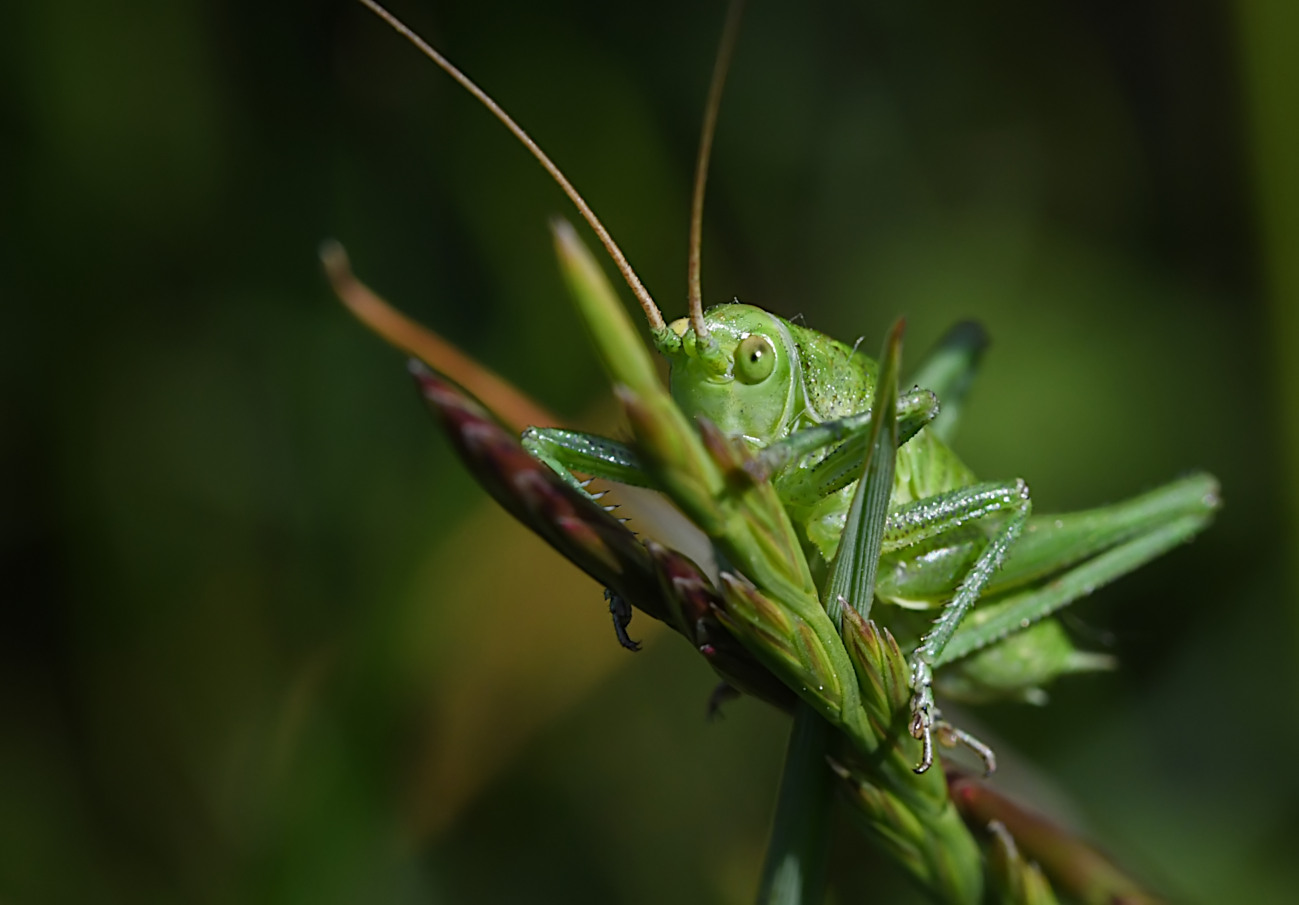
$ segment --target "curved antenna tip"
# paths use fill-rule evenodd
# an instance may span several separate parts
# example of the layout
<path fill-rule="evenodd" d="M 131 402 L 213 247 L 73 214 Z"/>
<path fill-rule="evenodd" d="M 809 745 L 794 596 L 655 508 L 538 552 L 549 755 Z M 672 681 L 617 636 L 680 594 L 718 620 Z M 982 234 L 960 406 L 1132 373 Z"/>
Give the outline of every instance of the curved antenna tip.
<path fill-rule="evenodd" d="M 331 238 L 322 241 L 318 248 L 318 255 L 326 271 L 332 278 L 337 274 L 350 275 L 350 261 L 345 249 L 341 243 Z"/>

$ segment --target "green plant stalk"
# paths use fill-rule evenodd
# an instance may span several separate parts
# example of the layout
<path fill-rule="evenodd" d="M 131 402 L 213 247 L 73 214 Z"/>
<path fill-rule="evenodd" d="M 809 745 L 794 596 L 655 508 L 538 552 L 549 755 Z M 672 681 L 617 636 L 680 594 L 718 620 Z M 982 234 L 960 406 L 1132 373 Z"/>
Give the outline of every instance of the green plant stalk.
<path fill-rule="evenodd" d="M 809 905 L 823 900 L 827 881 L 829 826 L 835 787 L 833 775 L 827 766 L 826 759 L 836 736 L 835 730 L 808 704 L 800 702 L 796 711 L 788 745 L 775 814 L 757 901 L 761 905 Z"/>
<path fill-rule="evenodd" d="M 553 226 L 561 267 L 598 354 L 609 373 L 650 476 L 713 541 L 723 568 L 721 579 L 724 607 L 717 612 L 723 624 L 768 668 L 845 737 L 835 753 L 834 770 L 850 779 L 849 793 L 874 837 L 936 900 L 973 905 L 982 899 L 983 877 L 979 851 L 950 802 L 941 770 L 914 775 L 919 752 L 904 730 L 909 691 L 906 662 L 893 639 L 862 618 L 852 605 L 843 608 L 843 635 L 826 611 L 798 537 L 771 483 L 743 444 L 731 440 L 705 419 L 692 426 L 659 381 L 646 350 L 603 273 L 568 225 L 559 220 Z M 853 601 L 865 599 L 857 572 L 871 547 L 862 539 L 845 545 L 854 552 L 831 568 L 848 582 Z M 864 514 L 878 509 L 861 504 L 855 530 L 864 531 Z M 895 394 L 879 392 L 876 403 L 895 407 Z M 900 339 L 896 332 L 889 341 L 895 370 Z M 892 428 L 875 438 L 877 443 L 894 442 Z M 858 495 L 867 492 L 875 477 L 859 483 Z"/>
<path fill-rule="evenodd" d="M 758 898 L 759 905 L 803 905 L 824 900 L 829 837 L 828 830 L 834 788 L 829 763 L 838 738 L 832 727 L 806 704 L 799 705 L 790 737 L 774 822 Z M 891 332 L 882 355 L 881 379 L 872 410 L 872 433 L 840 549 L 820 596 L 833 622 L 842 631 L 843 607 L 851 607 L 863 620 L 869 616 L 893 477 L 897 432 L 896 395 L 900 356 L 901 322 Z"/>

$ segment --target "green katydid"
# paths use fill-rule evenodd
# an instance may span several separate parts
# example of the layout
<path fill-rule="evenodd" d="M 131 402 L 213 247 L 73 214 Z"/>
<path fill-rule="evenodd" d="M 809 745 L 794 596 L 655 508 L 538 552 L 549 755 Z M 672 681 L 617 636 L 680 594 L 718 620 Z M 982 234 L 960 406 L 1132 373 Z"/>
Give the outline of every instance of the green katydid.
<path fill-rule="evenodd" d="M 932 737 L 938 716 L 932 695 L 936 668 L 954 664 L 952 687 L 972 693 L 1028 694 L 1051 675 L 1094 663 L 1052 634 L 1049 618 L 1056 610 L 1188 539 L 1206 526 L 1218 504 L 1216 481 L 1206 474 L 1192 474 L 1125 503 L 1074 514 L 1034 517 L 1027 485 L 1021 480 L 980 482 L 946 444 L 954 427 L 956 409 L 976 366 L 983 338 L 967 328 L 954 336 L 915 376 L 917 389 L 899 395 L 897 416 L 905 442 L 897 451 L 890 508 L 875 587 L 877 598 L 922 614 L 910 639 L 911 733 L 923 743 L 918 773 L 932 765 Z M 686 418 L 704 420 L 749 451 L 751 468 L 774 488 L 796 533 L 810 580 L 820 587 L 832 565 L 866 451 L 878 375 L 878 364 L 853 348 L 759 308 L 733 303 L 704 310 L 699 281 L 699 238 L 707 157 L 724 73 L 739 14 L 734 5 L 707 108 L 692 210 L 689 315 L 669 324 L 599 219 L 556 166 L 497 104 L 442 56 L 372 0 L 361 0 L 475 96 L 523 143 L 566 193 L 605 247 L 645 313 L 655 348 L 669 361 L 671 398 Z M 662 490 L 661 464 L 645 460 L 643 450 L 598 436 L 535 427 L 524 433 L 524 447 L 576 488 L 584 487 L 573 473 Z M 618 384 L 657 380 L 623 339 L 600 336 L 605 360 Z M 1043 644 L 1054 645 L 1059 655 L 1048 667 L 1024 669 L 1021 654 Z M 1012 652 L 1012 664 L 970 656 L 988 650 Z M 622 643 L 631 643 L 616 616 Z M 948 408 L 937 418 L 936 397 Z"/>

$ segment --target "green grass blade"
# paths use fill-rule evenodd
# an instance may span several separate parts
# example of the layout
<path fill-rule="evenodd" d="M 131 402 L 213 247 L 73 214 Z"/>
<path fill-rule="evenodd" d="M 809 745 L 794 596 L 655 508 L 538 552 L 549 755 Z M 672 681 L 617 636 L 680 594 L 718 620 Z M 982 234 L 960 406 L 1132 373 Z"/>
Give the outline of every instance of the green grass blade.
<path fill-rule="evenodd" d="M 823 598 L 836 627 L 842 624 L 841 601 L 845 602 L 864 618 L 869 617 L 892 486 L 897 444 L 897 390 L 899 378 L 902 336 L 906 322 L 899 319 L 890 331 L 885 343 L 872 408 L 870 440 L 860 482 L 853 498 L 840 544 L 836 553 Z"/>

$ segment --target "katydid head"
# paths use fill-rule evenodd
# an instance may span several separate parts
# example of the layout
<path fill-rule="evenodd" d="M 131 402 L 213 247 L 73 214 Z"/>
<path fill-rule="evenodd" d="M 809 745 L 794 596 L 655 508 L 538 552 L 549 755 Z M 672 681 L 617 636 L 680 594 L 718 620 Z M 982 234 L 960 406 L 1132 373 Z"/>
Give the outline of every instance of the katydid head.
<path fill-rule="evenodd" d="M 781 319 L 761 309 L 743 304 L 720 305 L 703 313 L 709 349 L 703 348 L 689 318 L 679 318 L 667 327 L 679 342 L 659 345 L 670 362 L 670 388 L 673 399 L 687 416 L 705 416 L 727 435 L 742 437 L 763 445 L 786 433 L 796 406 L 795 394 L 796 354 L 793 340 Z"/>

